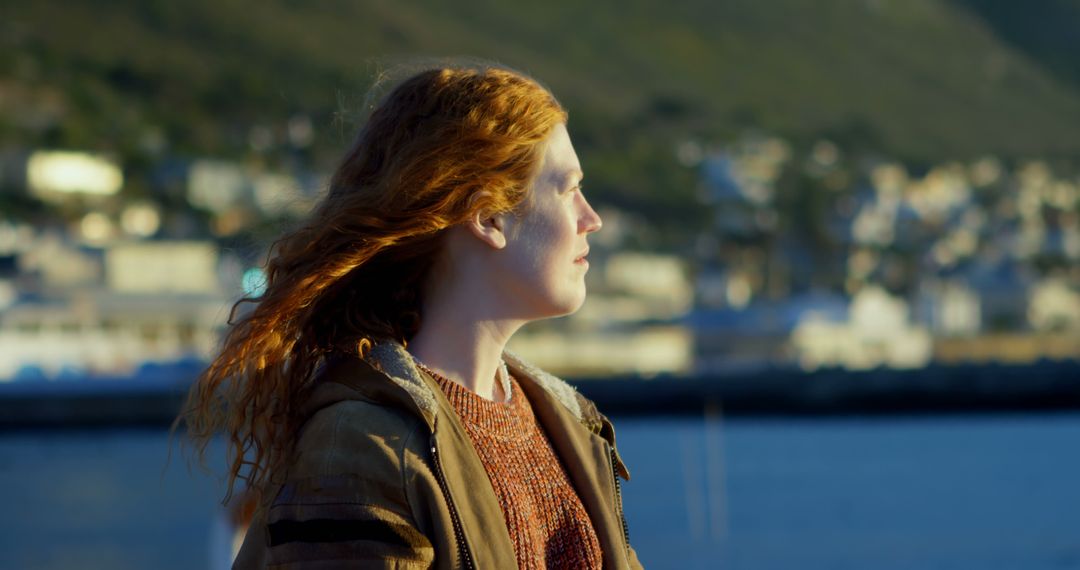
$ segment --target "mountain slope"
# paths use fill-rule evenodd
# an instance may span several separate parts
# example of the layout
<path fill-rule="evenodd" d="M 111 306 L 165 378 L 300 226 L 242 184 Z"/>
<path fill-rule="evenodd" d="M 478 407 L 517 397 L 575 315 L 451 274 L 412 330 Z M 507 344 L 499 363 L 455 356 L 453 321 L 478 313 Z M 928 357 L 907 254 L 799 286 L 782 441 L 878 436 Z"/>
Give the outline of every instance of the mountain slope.
<path fill-rule="evenodd" d="M 995 10 L 973 0 L 831 0 L 827 2 L 727 0 L 622 1 L 514 3 L 485 0 L 392 2 L 388 0 L 191 0 L 183 3 L 164 0 L 9 0 L 0 11 L 0 143 L 111 149 L 137 162 L 155 139 L 180 154 L 244 154 L 253 125 L 279 131 L 291 115 L 313 116 L 317 139 L 305 158 L 328 168 L 348 138 L 371 79 L 381 69 L 425 55 L 472 55 L 496 60 L 536 75 L 553 88 L 571 111 L 571 130 L 586 161 L 601 176 L 591 176 L 593 188 L 615 203 L 642 210 L 701 217 L 692 198 L 693 175 L 675 165 L 670 144 L 690 136 L 718 142 L 746 127 L 759 127 L 804 142 L 824 135 L 843 143 L 922 162 L 984 155 L 1070 157 L 1080 156 L 1080 83 L 1071 80 L 1076 61 L 1068 30 L 1080 29 L 1080 11 L 1075 0 L 1058 0 L 1061 9 L 1018 18 L 1015 6 Z M 1046 13 L 1059 40 L 1038 42 L 1030 19 Z"/>

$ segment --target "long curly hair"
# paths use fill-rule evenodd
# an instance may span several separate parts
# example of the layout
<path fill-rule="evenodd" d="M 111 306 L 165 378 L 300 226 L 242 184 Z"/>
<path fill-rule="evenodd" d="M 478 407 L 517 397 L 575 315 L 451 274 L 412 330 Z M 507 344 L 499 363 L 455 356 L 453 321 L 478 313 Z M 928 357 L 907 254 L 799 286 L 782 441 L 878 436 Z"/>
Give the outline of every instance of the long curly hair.
<path fill-rule="evenodd" d="M 328 192 L 304 223 L 272 244 L 268 256 L 265 291 L 259 297 L 244 297 L 234 304 L 221 350 L 195 382 L 174 427 L 184 424 L 201 461 L 210 441 L 221 432 L 227 437 L 227 502 L 239 480 L 255 491 L 274 479 L 289 458 L 304 420 L 300 412 L 320 363 L 331 354 L 350 354 L 363 359 L 374 342 L 390 339 L 405 343 L 417 332 L 422 316 L 419 293 L 442 246 L 443 230 L 467 220 L 474 212 L 515 212 L 526 200 L 529 183 L 541 163 L 544 138 L 568 116 L 550 92 L 531 78 L 504 68 L 490 66 L 428 69 L 404 80 L 378 103 L 329 182 Z M 255 307 L 234 322 L 239 306 L 253 303 Z"/>

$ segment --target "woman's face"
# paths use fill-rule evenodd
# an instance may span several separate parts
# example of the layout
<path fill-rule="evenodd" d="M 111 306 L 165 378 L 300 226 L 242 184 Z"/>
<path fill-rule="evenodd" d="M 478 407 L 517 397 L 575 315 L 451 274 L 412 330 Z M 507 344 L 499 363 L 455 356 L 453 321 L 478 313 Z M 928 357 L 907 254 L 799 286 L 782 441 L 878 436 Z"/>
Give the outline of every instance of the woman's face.
<path fill-rule="evenodd" d="M 505 232 L 507 242 L 502 255 L 501 282 L 514 289 L 509 291 L 522 314 L 533 319 L 565 315 L 576 311 L 585 300 L 584 278 L 589 266 L 585 256 L 588 252 L 587 235 L 601 228 L 601 219 L 589 204 L 581 190 L 582 170 L 565 126 L 559 123 L 548 137 L 541 167 L 533 180 L 522 212 L 507 217 Z"/>

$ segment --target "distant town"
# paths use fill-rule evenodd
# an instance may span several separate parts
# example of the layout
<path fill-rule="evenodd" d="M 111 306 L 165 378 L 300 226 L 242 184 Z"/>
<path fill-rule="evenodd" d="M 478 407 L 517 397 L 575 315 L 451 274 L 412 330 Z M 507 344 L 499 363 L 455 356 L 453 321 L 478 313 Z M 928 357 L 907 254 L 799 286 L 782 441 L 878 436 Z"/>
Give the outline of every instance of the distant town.
<path fill-rule="evenodd" d="M 676 252 L 644 248 L 638 238 L 649 226 L 640 215 L 598 204 L 605 230 L 593 236 L 588 302 L 572 317 L 533 324 L 514 338 L 510 348 L 559 373 L 583 377 L 711 374 L 774 367 L 800 369 L 919 368 L 934 364 L 1080 359 L 1080 178 L 1036 159 L 1008 166 L 991 155 L 971 162 L 947 162 L 917 171 L 893 160 L 851 160 L 834 142 L 818 140 L 803 154 L 782 138 L 751 132 L 722 146 L 687 140 L 672 149 L 683 166 L 697 173 L 697 198 L 711 220 L 691 244 Z M 219 159 L 162 160 L 148 170 L 149 192 L 128 192 L 122 163 L 104 154 L 66 150 L 32 150 L 0 154 L 0 196 L 8 206 L 0 215 L 0 382 L 143 378 L 174 366 L 196 367 L 213 355 L 236 299 L 261 294 L 267 238 L 307 215 L 325 186 L 326 175 Z M 284 133 L 292 145 L 303 148 L 312 138 L 310 122 L 295 120 Z M 784 191 L 785 176 L 821 190 L 810 199 Z M 251 145 L 271 144 L 253 132 Z"/>

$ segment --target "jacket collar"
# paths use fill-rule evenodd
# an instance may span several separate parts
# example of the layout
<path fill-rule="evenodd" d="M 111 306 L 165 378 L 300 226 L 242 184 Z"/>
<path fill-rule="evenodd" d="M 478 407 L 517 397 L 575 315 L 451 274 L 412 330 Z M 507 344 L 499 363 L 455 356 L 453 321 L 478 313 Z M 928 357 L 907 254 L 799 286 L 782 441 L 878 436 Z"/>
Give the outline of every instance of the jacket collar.
<path fill-rule="evenodd" d="M 365 359 L 342 355 L 327 361 L 319 374 L 322 381 L 317 383 L 305 406 L 305 413 L 309 415 L 324 407 L 342 400 L 354 399 L 357 393 L 370 400 L 396 403 L 412 408 L 433 430 L 440 411 L 440 399 L 436 397 L 437 385 L 420 371 L 410 353 L 399 342 L 383 341 L 374 345 Z M 533 386 L 540 388 L 570 416 L 593 433 L 615 446 L 614 429 L 609 420 L 597 410 L 596 406 L 565 381 L 535 366 L 511 351 L 504 350 L 503 359 L 509 370 L 529 393 Z M 624 479 L 629 479 L 629 472 L 617 456 L 617 468 Z"/>
<path fill-rule="evenodd" d="M 367 361 L 372 367 L 388 376 L 390 380 L 410 396 L 418 409 L 426 415 L 435 416 L 438 412 L 438 405 L 431 385 L 425 381 L 413 358 L 401 344 L 389 341 L 376 344 L 371 350 Z M 588 426 L 600 420 L 599 415 L 594 406 L 583 406 L 583 397 L 568 383 L 544 371 L 507 349 L 503 354 L 503 359 L 511 373 L 520 380 L 524 379 L 542 387 L 557 401 L 580 422 Z"/>

